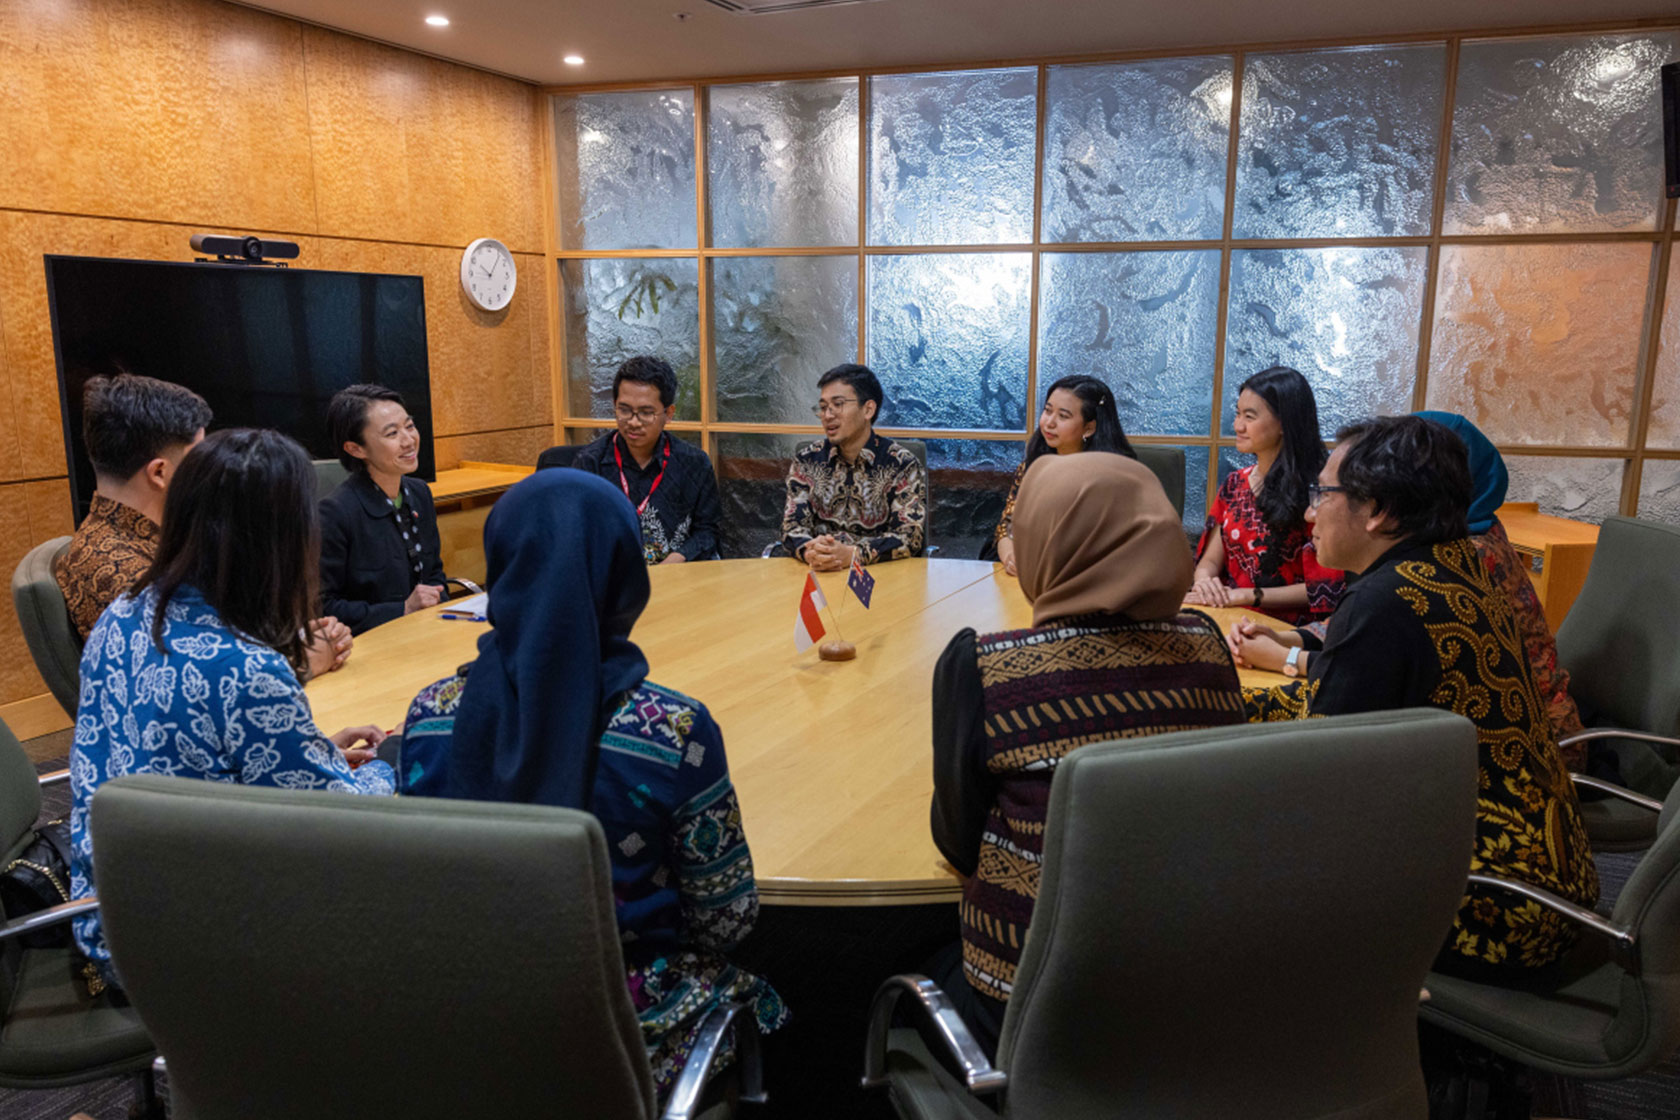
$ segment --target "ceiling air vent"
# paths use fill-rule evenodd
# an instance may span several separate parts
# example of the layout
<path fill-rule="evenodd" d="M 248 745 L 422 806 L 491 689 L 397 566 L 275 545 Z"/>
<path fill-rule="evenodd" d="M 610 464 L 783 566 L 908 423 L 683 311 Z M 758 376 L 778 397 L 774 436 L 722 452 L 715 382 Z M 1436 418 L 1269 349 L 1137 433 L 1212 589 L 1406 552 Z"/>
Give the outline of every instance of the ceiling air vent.
<path fill-rule="evenodd" d="M 876 2 L 876 0 L 706 0 L 710 4 L 735 14 L 748 15 L 757 15 Z"/>

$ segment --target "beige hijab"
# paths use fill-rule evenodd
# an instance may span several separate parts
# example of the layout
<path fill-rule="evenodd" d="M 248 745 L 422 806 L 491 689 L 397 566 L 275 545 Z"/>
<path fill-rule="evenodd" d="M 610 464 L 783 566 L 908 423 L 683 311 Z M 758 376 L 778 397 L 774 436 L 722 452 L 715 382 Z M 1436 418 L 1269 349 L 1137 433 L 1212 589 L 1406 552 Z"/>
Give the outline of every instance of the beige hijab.
<path fill-rule="evenodd" d="M 1019 581 L 1034 610 L 1034 624 L 1099 612 L 1121 614 L 1139 622 L 1175 617 L 1192 583 L 1193 563 L 1181 521 L 1154 475 L 1135 460 L 1114 453 L 1092 452 L 1072 455 L 1043 455 L 1030 466 L 1019 488 L 1013 526 Z"/>

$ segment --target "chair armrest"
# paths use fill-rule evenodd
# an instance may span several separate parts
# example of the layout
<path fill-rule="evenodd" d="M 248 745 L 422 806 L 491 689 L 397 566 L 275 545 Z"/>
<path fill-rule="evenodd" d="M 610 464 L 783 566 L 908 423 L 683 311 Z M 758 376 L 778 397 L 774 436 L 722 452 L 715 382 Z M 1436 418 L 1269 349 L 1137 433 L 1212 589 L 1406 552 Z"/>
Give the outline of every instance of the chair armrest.
<path fill-rule="evenodd" d="M 887 1038 L 896 1004 L 901 996 L 909 994 L 935 1026 L 946 1048 L 962 1070 L 966 1087 L 973 1094 L 998 1092 L 1007 1087 L 1007 1075 L 993 1067 L 969 1029 L 940 987 L 929 978 L 916 974 L 901 974 L 889 978 L 880 986 L 873 1000 L 866 1042 L 865 1069 L 861 1084 L 865 1089 L 888 1085 L 886 1069 Z"/>
<path fill-rule="evenodd" d="M 1680 739 L 1634 730 L 1611 728 L 1592 728 L 1559 740 L 1559 747 L 1596 740 L 1622 738 L 1680 747 Z"/>
<path fill-rule="evenodd" d="M 70 774 L 70 769 L 63 769 L 38 775 L 38 784 L 43 787 L 68 781 Z"/>
<path fill-rule="evenodd" d="M 1639 949 L 1633 930 L 1618 925 L 1596 912 L 1578 905 L 1541 888 L 1526 883 L 1472 872 L 1467 878 L 1470 883 L 1508 891 L 1529 899 L 1579 924 L 1596 931 L 1610 940 L 1615 961 L 1633 976 L 1640 976 L 1641 966 Z"/>
<path fill-rule="evenodd" d="M 661 1120 L 693 1120 L 698 1111 L 702 1095 L 732 1024 L 739 1018 L 742 1024 L 736 1032 L 736 1058 L 740 1075 L 740 1100 L 761 1104 L 767 1099 L 763 1089 L 761 1051 L 758 1030 L 751 1013 L 741 1003 L 727 1003 L 714 1008 L 702 1021 L 697 1031 L 695 1044 L 672 1090 Z"/>
<path fill-rule="evenodd" d="M 924 549 L 924 556 L 931 558 L 940 551 L 940 546 L 936 545 L 927 545 Z"/>
<path fill-rule="evenodd" d="M 776 540 L 766 545 L 760 554 L 761 558 L 770 558 L 779 554 L 786 556 L 791 555 L 780 540 Z"/>
<path fill-rule="evenodd" d="M 1662 802 L 1627 789 L 1614 783 L 1577 773 L 1570 773 L 1574 785 L 1595 789 L 1654 812 L 1661 812 L 1664 806 Z"/>
<path fill-rule="evenodd" d="M 98 909 L 99 903 L 95 896 L 59 904 L 0 925 L 0 941 L 57 925 Z"/>
<path fill-rule="evenodd" d="M 446 576 L 445 581 L 446 585 L 451 583 L 459 585 L 467 590 L 471 594 L 479 594 L 483 592 L 483 588 L 473 581 L 458 577 Z"/>

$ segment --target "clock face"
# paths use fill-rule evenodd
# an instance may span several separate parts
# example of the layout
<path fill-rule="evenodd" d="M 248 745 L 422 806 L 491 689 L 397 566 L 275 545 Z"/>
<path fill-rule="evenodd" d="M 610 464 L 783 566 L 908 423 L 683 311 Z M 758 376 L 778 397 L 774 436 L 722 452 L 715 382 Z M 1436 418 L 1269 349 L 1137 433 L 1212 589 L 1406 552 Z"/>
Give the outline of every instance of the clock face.
<path fill-rule="evenodd" d="M 500 242 L 492 238 L 481 238 L 471 242 L 464 252 L 461 267 L 461 284 L 469 299 L 477 306 L 487 311 L 498 311 L 506 307 L 513 297 L 517 280 L 515 263 L 512 253 Z"/>

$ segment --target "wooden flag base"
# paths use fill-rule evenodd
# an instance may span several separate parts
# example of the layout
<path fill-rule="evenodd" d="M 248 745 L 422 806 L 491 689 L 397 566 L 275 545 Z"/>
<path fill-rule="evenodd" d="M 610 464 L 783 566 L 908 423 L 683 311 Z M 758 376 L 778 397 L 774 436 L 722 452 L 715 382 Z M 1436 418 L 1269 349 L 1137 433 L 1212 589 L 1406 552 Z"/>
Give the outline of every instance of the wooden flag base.
<path fill-rule="evenodd" d="M 852 643 L 844 641 L 832 641 L 823 643 L 819 647 L 819 658 L 826 661 L 845 661 L 854 659 L 856 655 L 856 648 Z"/>

